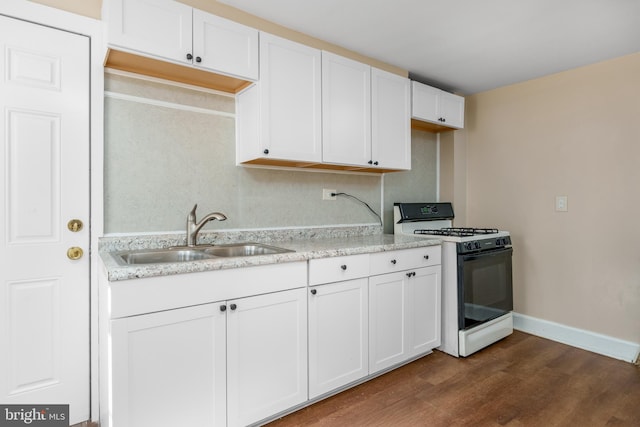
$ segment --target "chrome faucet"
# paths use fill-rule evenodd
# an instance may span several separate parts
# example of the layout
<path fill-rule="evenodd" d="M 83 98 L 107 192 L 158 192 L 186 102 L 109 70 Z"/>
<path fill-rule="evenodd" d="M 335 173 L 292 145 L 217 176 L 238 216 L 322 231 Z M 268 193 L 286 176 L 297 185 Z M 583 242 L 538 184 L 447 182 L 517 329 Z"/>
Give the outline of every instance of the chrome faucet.
<path fill-rule="evenodd" d="M 187 221 L 187 246 L 192 247 L 196 246 L 197 242 L 197 237 L 198 233 L 203 226 L 208 222 L 212 220 L 216 220 L 223 221 L 228 218 L 223 214 L 218 212 L 209 213 L 199 221 L 201 222 L 196 222 L 196 215 L 197 203 L 191 211 L 188 216 Z"/>

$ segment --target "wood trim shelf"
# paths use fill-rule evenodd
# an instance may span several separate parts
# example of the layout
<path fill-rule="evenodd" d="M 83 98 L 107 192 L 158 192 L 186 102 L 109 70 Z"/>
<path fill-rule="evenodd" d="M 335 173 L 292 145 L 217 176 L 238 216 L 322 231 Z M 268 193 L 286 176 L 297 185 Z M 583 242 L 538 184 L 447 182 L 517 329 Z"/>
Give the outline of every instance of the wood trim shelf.
<path fill-rule="evenodd" d="M 232 93 L 237 93 L 251 84 L 252 82 L 203 70 L 193 67 L 173 63 L 127 52 L 109 48 L 106 55 L 104 66 L 115 69 L 192 85 Z"/>
<path fill-rule="evenodd" d="M 405 171 L 400 169 L 378 168 L 364 167 L 360 166 L 331 164 L 323 163 L 305 162 L 285 160 L 261 158 L 250 160 L 251 161 L 242 162 L 241 165 L 253 165 L 264 166 L 283 167 L 303 169 L 314 169 L 329 170 L 346 171 L 372 173 L 379 173 L 400 172 Z"/>
<path fill-rule="evenodd" d="M 435 133 L 459 130 L 456 128 L 448 127 L 442 125 L 423 121 L 415 119 L 411 119 L 411 128 L 414 129 Z"/>

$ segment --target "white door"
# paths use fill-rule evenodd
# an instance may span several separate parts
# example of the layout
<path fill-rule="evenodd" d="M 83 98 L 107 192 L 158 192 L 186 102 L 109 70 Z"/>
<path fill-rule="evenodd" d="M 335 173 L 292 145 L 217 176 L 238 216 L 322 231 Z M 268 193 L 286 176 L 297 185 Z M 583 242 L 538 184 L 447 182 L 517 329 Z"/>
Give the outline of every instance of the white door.
<path fill-rule="evenodd" d="M 327 52 L 322 51 L 322 135 L 323 139 L 322 154 L 323 162 L 351 165 L 368 166 L 370 160 L 373 165 L 371 154 L 371 66 Z"/>
<path fill-rule="evenodd" d="M 199 10 L 193 9 L 193 55 L 195 60 L 194 65 L 215 71 L 254 81 L 258 80 L 258 38 L 258 30 L 237 23 Z"/>
<path fill-rule="evenodd" d="M 438 106 L 440 90 L 415 81 L 412 81 L 412 117 L 418 119 L 432 122 L 440 124 L 439 105 Z"/>
<path fill-rule="evenodd" d="M 111 425 L 115 427 L 131 427 L 226 426 L 226 348 L 225 343 L 226 317 L 225 312 L 220 310 L 220 304 L 206 304 L 197 306 L 113 320 L 112 325 L 113 368 L 112 415 Z"/>
<path fill-rule="evenodd" d="M 322 161 L 321 96 L 321 51 L 313 48 L 268 34 L 260 33 L 260 113 L 259 111 L 261 145 L 259 155 L 277 159 L 318 162 Z"/>
<path fill-rule="evenodd" d="M 410 348 L 408 356 L 412 357 L 430 351 L 440 345 L 441 341 L 441 266 L 432 266 L 413 270 L 416 274 L 407 278 L 409 303 L 408 339 Z"/>
<path fill-rule="evenodd" d="M 227 335 L 228 427 L 248 425 L 297 405 L 307 400 L 307 305 L 306 288 L 296 289 L 229 301 L 227 313 Z"/>
<path fill-rule="evenodd" d="M 314 287 L 309 290 L 309 397 L 314 398 L 364 377 L 368 374 L 368 279 L 362 278 L 354 280 L 323 285 Z"/>
<path fill-rule="evenodd" d="M 192 8 L 182 3 L 171 0 L 110 0 L 108 4 L 105 17 L 109 27 L 109 44 L 177 61 L 192 64 L 192 59 L 188 58 L 186 54 L 192 54 Z"/>
<path fill-rule="evenodd" d="M 408 347 L 407 342 L 407 305 L 408 301 L 406 281 L 406 272 L 398 272 L 369 277 L 369 329 L 370 333 L 369 342 L 369 374 L 374 373 L 406 360 Z"/>
<path fill-rule="evenodd" d="M 444 120 L 443 125 L 451 127 L 460 128 L 464 128 L 464 106 L 465 100 L 463 97 L 445 92 L 441 92 L 439 96 L 439 105 L 440 115 Z"/>
<path fill-rule="evenodd" d="M 410 80 L 401 76 L 378 69 L 372 67 L 371 71 L 372 91 L 371 97 L 372 113 L 372 158 L 375 166 L 398 169 L 411 169 L 411 130 L 410 125 L 411 111 Z"/>
<path fill-rule="evenodd" d="M 0 261 L 0 402 L 22 404 L 70 404 L 70 424 L 89 419 L 89 113 L 89 39 L 83 36 L 0 16 L 0 136 Z M 85 226 L 76 232 L 66 226 L 73 218 L 82 221 Z"/>

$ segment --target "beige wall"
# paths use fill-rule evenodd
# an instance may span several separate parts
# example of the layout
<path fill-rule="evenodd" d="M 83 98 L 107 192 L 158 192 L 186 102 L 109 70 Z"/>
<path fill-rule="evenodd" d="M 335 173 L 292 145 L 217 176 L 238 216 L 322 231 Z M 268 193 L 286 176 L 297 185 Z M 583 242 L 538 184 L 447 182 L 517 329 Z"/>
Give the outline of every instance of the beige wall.
<path fill-rule="evenodd" d="M 30 0 L 30 1 L 53 7 L 74 13 L 96 19 L 100 19 L 101 13 L 102 0 Z"/>
<path fill-rule="evenodd" d="M 467 97 L 466 126 L 466 176 L 467 222 L 474 226 L 495 226 L 511 231 L 514 244 L 514 294 L 516 312 L 640 343 L 640 53 Z M 568 195 L 568 212 L 555 212 L 554 205 L 556 195 Z"/>

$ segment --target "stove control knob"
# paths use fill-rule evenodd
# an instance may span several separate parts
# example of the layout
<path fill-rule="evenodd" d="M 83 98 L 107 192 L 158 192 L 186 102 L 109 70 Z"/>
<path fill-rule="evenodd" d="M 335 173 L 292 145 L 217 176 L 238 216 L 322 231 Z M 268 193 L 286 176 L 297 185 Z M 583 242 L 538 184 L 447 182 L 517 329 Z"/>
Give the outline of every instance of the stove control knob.
<path fill-rule="evenodd" d="M 480 243 L 478 242 L 474 242 L 474 245 L 475 249 L 480 249 Z"/>
<path fill-rule="evenodd" d="M 471 242 L 467 243 L 466 242 L 465 246 L 467 250 L 473 250 L 473 246 Z"/>

